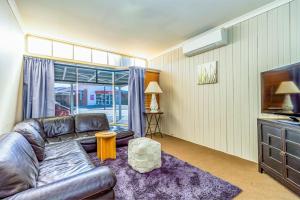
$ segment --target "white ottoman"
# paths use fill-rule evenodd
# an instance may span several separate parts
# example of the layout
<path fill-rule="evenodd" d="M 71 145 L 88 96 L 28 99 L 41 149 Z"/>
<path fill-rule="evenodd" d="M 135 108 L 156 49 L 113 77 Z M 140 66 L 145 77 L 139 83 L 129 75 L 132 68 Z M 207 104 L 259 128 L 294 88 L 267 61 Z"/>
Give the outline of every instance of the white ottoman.
<path fill-rule="evenodd" d="M 151 139 L 144 137 L 140 137 L 142 138 L 138 138 L 130 140 L 128 146 L 128 163 L 132 168 L 141 173 L 149 172 L 157 168 L 161 168 L 161 144 Z"/>

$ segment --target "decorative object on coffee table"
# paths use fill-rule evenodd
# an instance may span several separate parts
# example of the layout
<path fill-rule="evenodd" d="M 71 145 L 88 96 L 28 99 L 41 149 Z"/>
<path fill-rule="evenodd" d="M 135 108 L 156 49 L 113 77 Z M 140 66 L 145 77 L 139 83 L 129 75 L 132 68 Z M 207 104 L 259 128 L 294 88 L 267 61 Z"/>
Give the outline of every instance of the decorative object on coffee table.
<path fill-rule="evenodd" d="M 107 159 L 116 159 L 116 133 L 111 131 L 103 131 L 95 134 L 95 135 L 97 139 L 97 157 L 102 161 L 106 160 Z"/>
<path fill-rule="evenodd" d="M 129 141 L 128 150 L 128 164 L 135 170 L 141 173 L 145 173 L 161 167 L 161 144 L 151 139 L 143 137 L 139 138 L 133 139 Z"/>
<path fill-rule="evenodd" d="M 162 133 L 160 127 L 160 123 L 161 115 L 164 113 L 160 111 L 155 112 L 147 111 L 145 111 L 144 114 L 146 119 L 147 125 L 146 131 L 146 135 L 149 134 L 150 134 L 150 135 L 152 139 L 152 134 L 157 133 L 159 133 L 163 138 Z M 154 131 L 152 131 L 151 126 L 155 126 Z M 152 124 L 153 119 L 155 120 L 155 124 Z"/>

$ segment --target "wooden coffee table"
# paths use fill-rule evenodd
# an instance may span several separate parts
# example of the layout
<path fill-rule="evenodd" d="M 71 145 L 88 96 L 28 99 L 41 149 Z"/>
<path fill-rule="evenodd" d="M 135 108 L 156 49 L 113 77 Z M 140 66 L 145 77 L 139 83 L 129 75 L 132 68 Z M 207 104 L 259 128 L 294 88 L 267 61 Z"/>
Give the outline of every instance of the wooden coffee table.
<path fill-rule="evenodd" d="M 102 132 L 98 132 L 95 134 L 97 141 L 97 157 L 102 161 L 106 160 L 107 159 L 116 159 L 116 133 L 111 131 L 100 131 Z"/>

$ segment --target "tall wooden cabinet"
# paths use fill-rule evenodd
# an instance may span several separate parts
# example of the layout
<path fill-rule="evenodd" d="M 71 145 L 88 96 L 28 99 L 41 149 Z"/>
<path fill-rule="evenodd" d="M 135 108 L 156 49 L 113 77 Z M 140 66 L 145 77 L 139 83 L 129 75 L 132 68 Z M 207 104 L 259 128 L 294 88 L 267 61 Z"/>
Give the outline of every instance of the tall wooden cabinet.
<path fill-rule="evenodd" d="M 145 78 L 144 83 L 145 89 L 146 89 L 150 81 L 157 81 L 159 84 L 159 72 L 155 71 L 153 71 L 147 70 L 145 73 Z M 151 98 L 151 94 L 145 94 L 145 108 L 148 109 L 150 108 Z M 158 106 L 160 106 L 159 103 L 159 95 L 156 95 L 157 100 L 158 104 Z"/>
<path fill-rule="evenodd" d="M 288 124 L 283 122 L 279 120 L 269 119 L 258 119 L 258 146 L 259 152 L 258 156 L 259 160 L 259 170 L 262 174 L 263 171 L 279 181 L 284 185 L 299 195 L 300 195 L 300 126 Z"/>

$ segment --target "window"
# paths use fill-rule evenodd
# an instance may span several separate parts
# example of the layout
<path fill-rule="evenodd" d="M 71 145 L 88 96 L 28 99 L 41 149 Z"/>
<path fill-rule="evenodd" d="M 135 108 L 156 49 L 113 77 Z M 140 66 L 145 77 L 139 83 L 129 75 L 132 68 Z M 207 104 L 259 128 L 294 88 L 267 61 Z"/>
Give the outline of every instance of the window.
<path fill-rule="evenodd" d="M 128 78 L 129 74 L 128 71 L 118 71 L 120 72 L 115 72 L 114 76 L 115 82 L 115 86 L 114 84 L 115 90 L 114 89 L 115 92 L 116 118 L 116 123 L 123 124 L 127 124 L 128 122 Z"/>
<path fill-rule="evenodd" d="M 92 50 L 92 60 L 93 58 L 92 62 L 94 63 L 101 64 L 109 64 L 107 63 L 108 61 L 108 53 L 103 51 L 96 50 Z"/>
<path fill-rule="evenodd" d="M 108 64 L 114 66 L 121 66 L 121 60 L 122 56 L 117 54 L 112 53 L 108 53 Z"/>
<path fill-rule="evenodd" d="M 62 83 L 56 82 L 55 85 L 55 98 L 56 102 L 55 107 L 55 115 L 58 116 L 63 116 L 72 114 L 75 110 L 75 106 L 74 104 L 76 96 L 75 94 L 74 85 L 73 83 Z"/>
<path fill-rule="evenodd" d="M 32 54 L 41 55 L 45 55 L 51 57 L 66 59 L 83 62 L 96 64 L 109 65 L 118 67 L 122 66 L 123 67 L 135 66 L 146 67 L 146 60 L 138 58 L 122 55 L 115 53 L 108 52 L 104 50 L 99 50 L 88 47 L 85 47 L 66 42 L 63 42 L 36 36 L 29 35 L 26 40 L 27 44 L 27 52 Z"/>
<path fill-rule="evenodd" d="M 92 62 L 91 61 L 91 49 L 83 47 L 78 46 L 74 46 L 74 59 L 80 61 Z"/>
<path fill-rule="evenodd" d="M 29 52 L 41 55 L 51 56 L 52 54 L 52 41 L 44 39 L 42 39 L 34 37 L 28 37 L 28 47 L 27 47 Z"/>
<path fill-rule="evenodd" d="M 128 124 L 128 70 L 117 71 L 115 70 L 98 69 L 79 66 L 72 66 L 67 64 L 55 63 L 55 95 L 56 101 L 55 112 L 57 116 L 61 116 L 79 113 L 106 113 L 106 114 L 110 123 Z"/>
<path fill-rule="evenodd" d="M 142 59 L 135 58 L 134 61 L 135 59 L 134 63 L 135 61 L 135 66 L 144 67 L 146 67 L 146 61 Z"/>
<path fill-rule="evenodd" d="M 133 66 L 134 66 L 134 58 L 128 57 L 123 56 L 121 60 L 121 65 L 124 66 L 128 67 Z"/>
<path fill-rule="evenodd" d="M 56 57 L 69 59 L 73 59 L 73 47 L 72 45 L 60 42 L 53 42 L 53 56 Z"/>

